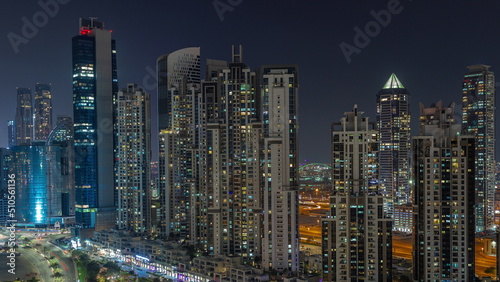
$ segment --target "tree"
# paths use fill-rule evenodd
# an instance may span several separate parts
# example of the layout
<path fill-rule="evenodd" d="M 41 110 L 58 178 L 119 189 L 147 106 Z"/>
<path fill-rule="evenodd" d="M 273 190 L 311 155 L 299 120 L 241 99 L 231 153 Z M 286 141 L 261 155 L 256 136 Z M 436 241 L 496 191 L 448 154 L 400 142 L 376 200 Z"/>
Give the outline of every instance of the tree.
<path fill-rule="evenodd" d="M 110 276 L 116 275 L 120 273 L 121 269 L 118 264 L 112 261 L 108 261 L 102 266 L 107 269 L 106 270 L 105 275 Z"/>
<path fill-rule="evenodd" d="M 94 261 L 89 261 L 86 265 L 88 276 L 90 281 L 96 281 L 97 274 L 100 272 L 101 268 L 100 264 L 98 262 Z"/>

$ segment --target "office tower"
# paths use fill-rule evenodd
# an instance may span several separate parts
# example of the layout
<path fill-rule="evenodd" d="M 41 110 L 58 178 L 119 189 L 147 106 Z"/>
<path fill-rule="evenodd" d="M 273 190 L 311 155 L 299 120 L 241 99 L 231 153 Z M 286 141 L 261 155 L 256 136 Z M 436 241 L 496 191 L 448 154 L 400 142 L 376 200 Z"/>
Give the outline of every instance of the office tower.
<path fill-rule="evenodd" d="M 8 123 L 8 147 L 10 148 L 16 145 L 16 130 L 15 121 L 13 120 L 9 120 Z"/>
<path fill-rule="evenodd" d="M 182 166 L 178 163 L 174 167 L 174 162 L 183 162 L 185 158 L 190 158 L 187 151 L 192 145 L 192 136 L 188 133 L 186 128 L 180 128 L 183 124 L 187 126 L 194 124 L 192 119 L 188 117 L 184 118 L 173 113 L 174 109 L 177 114 L 187 114 L 192 116 L 190 112 L 197 110 L 185 100 L 192 98 L 190 88 L 199 86 L 200 80 L 200 47 L 191 47 L 182 49 L 160 56 L 157 60 L 158 92 L 158 124 L 160 132 L 159 139 L 159 188 L 161 208 L 160 226 L 158 230 L 160 238 L 176 237 L 185 240 L 189 238 L 190 216 L 188 211 L 190 207 L 190 184 L 182 182 L 192 178 L 190 175 L 192 171 L 188 166 Z M 176 134 L 178 129 L 183 130 L 182 134 Z M 175 142 L 181 147 L 173 147 Z M 172 121 L 175 117 L 177 124 Z M 185 140 L 175 139 L 179 137 Z M 182 143 L 187 141 L 189 144 Z"/>
<path fill-rule="evenodd" d="M 43 84 L 37 83 L 35 89 L 35 96 L 34 119 L 34 140 L 47 140 L 48 136 L 52 129 L 52 105 L 51 84 Z"/>
<path fill-rule="evenodd" d="M 469 71 L 465 74 L 463 82 L 462 103 L 462 129 L 464 134 L 476 137 L 476 232 L 480 232 L 492 227 L 494 223 L 494 204 L 495 182 L 495 82 L 494 73 L 489 70 L 490 66 L 484 65 L 473 65 L 468 67 Z"/>
<path fill-rule="evenodd" d="M 61 188 L 60 192 L 61 194 L 61 214 L 63 217 L 68 216 L 75 216 L 75 200 L 74 177 L 74 143 L 73 122 L 71 117 L 65 116 L 57 116 L 56 127 L 52 130 L 47 139 L 47 146 L 58 146 L 60 151 L 60 176 L 54 180 Z M 56 159 L 54 163 L 58 163 Z"/>
<path fill-rule="evenodd" d="M 228 68 L 219 71 L 216 85 L 208 84 L 203 87 L 206 111 L 207 126 L 206 141 L 207 150 L 206 163 L 207 184 L 208 248 L 209 253 L 226 255 L 241 256 L 244 264 L 260 263 L 263 252 L 268 250 L 268 246 L 262 246 L 261 242 L 263 214 L 263 190 L 261 179 L 260 163 L 262 144 L 262 123 L 260 119 L 260 105 L 259 76 L 243 63 L 242 47 L 233 46 L 233 58 Z M 283 151 L 283 158 L 289 153 Z M 286 248 L 278 251 L 286 252 Z M 286 225 L 282 225 L 275 228 L 281 228 Z"/>
<path fill-rule="evenodd" d="M 377 124 L 379 132 L 379 138 L 380 142 L 379 155 L 380 176 L 381 192 L 384 197 L 384 210 L 388 215 L 392 217 L 394 213 L 394 205 L 402 205 L 408 203 L 410 196 L 409 178 L 410 134 L 409 93 L 393 72 L 389 79 L 377 95 Z"/>
<path fill-rule="evenodd" d="M 474 177 L 476 168 L 474 163 L 475 147 L 474 136 L 460 136 L 461 125 L 453 121 L 454 103 L 446 108 L 439 103 L 429 108 L 425 108 L 423 104 L 420 104 L 420 114 L 421 120 L 420 135 L 413 138 L 413 160 L 412 167 L 415 179 L 414 189 L 413 266 L 413 281 L 474 281 L 474 237 L 475 233 L 474 210 L 475 182 Z"/>
<path fill-rule="evenodd" d="M 327 281 L 392 281 L 392 221 L 383 211 L 383 196 L 379 193 L 378 172 L 378 132 L 374 123 L 369 121 L 355 106 L 352 112 L 346 112 L 340 123 L 332 123 L 332 164 L 333 172 L 332 176 L 334 189 L 330 201 L 330 213 L 322 219 L 322 225 L 323 279 Z"/>
<path fill-rule="evenodd" d="M 16 217 L 19 225 L 31 226 L 32 225 L 43 227 L 53 224 L 63 215 L 62 210 L 63 188 L 62 181 L 61 160 L 62 158 L 60 146 L 47 146 L 45 141 L 35 141 L 30 145 L 26 145 L 16 146 L 12 148 L 12 171 L 16 176 Z"/>
<path fill-rule="evenodd" d="M 31 88 L 21 88 L 17 87 L 17 105 L 15 122 L 16 126 L 16 145 L 29 145 L 33 140 L 33 118 L 32 99 Z"/>
<path fill-rule="evenodd" d="M 15 218 L 9 218 L 8 205 L 9 195 L 9 185 L 8 180 L 11 179 L 7 176 L 11 173 L 11 163 L 12 157 L 10 148 L 0 148 L 0 226 L 7 226 L 7 220 L 12 220 Z M 11 185 L 10 185 L 10 187 L 16 187 Z"/>
<path fill-rule="evenodd" d="M 298 212 L 298 113 L 298 67 L 293 65 L 277 65 L 273 66 L 262 66 L 262 113 L 264 145 L 263 150 L 263 213 L 262 264 L 265 269 L 273 269 L 279 271 L 298 271 L 299 259 Z M 253 186 L 253 191 L 247 187 L 247 195 L 258 196 Z M 246 98 L 246 103 L 251 102 Z"/>
<path fill-rule="evenodd" d="M 149 93 L 145 92 L 134 84 L 128 84 L 126 89 L 118 92 L 115 103 L 115 135 L 116 140 L 115 153 L 115 170 L 117 215 L 116 224 L 117 229 L 122 230 L 126 230 L 136 235 L 148 235 L 150 231 L 151 220 L 150 213 L 150 190 L 151 137 L 150 106 L 150 100 Z"/>
<path fill-rule="evenodd" d="M 89 236 L 93 229 L 97 230 L 106 230 L 115 226 L 116 216 L 114 189 L 114 160 L 113 151 L 114 147 L 113 122 L 113 96 L 118 91 L 117 78 L 115 41 L 111 37 L 111 31 L 104 29 L 104 23 L 92 19 L 80 19 L 80 34 L 74 37 L 72 42 L 73 52 L 73 103 L 74 125 L 75 175 L 75 199 L 76 203 L 75 214 L 77 230 L 86 233 L 81 234 L 81 238 Z"/>

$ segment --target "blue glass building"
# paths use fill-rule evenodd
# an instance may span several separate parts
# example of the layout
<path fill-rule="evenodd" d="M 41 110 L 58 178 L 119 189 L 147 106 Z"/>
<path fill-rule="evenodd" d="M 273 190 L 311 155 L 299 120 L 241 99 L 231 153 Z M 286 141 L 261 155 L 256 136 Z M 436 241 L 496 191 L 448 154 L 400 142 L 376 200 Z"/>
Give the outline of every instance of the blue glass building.
<path fill-rule="evenodd" d="M 116 56 L 115 41 L 111 39 L 111 31 L 104 30 L 104 23 L 93 19 L 80 19 L 80 34 L 73 38 L 73 97 L 74 131 L 75 173 L 75 214 L 76 226 L 80 228 L 100 230 L 114 227 L 115 215 L 113 171 L 113 96 L 118 90 L 116 66 Z"/>

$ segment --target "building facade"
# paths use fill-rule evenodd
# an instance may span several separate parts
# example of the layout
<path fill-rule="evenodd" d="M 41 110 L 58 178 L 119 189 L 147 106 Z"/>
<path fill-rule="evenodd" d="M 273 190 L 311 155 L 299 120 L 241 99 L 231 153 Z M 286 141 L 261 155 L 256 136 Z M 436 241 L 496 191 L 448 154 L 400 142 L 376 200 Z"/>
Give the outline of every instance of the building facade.
<path fill-rule="evenodd" d="M 1 180 L 0 187 L 0 226 L 7 226 L 7 220 L 11 220 L 14 218 L 9 218 L 8 207 L 9 194 L 8 192 L 9 188 L 8 181 L 10 179 L 7 175 L 11 174 L 11 169 L 12 163 L 11 165 L 12 156 L 10 148 L 0 148 L 0 182 Z"/>
<path fill-rule="evenodd" d="M 115 103 L 115 167 L 116 199 L 117 213 L 116 226 L 118 230 L 126 230 L 136 235 L 148 235 L 151 231 L 151 216 L 150 212 L 151 198 L 150 192 L 151 178 L 150 168 L 151 156 L 151 141 L 150 100 L 149 93 L 145 92 L 134 84 L 128 84 L 126 89 L 118 92 Z"/>
<path fill-rule="evenodd" d="M 8 123 L 8 147 L 10 148 L 16 145 L 16 130 L 15 121 L 13 120 L 9 120 Z"/>
<path fill-rule="evenodd" d="M 494 73 L 489 70 L 490 66 L 482 65 L 468 66 L 469 71 L 465 74 L 463 82 L 462 101 L 462 129 L 464 134 L 474 136 L 476 141 L 476 231 L 479 232 L 492 228 L 494 221 L 495 167 L 495 80 Z"/>
<path fill-rule="evenodd" d="M 474 281 L 474 273 L 475 219 L 474 215 L 475 193 L 475 147 L 474 136 L 460 136 L 461 126 L 453 121 L 454 105 L 446 108 L 439 103 L 433 107 L 425 108 L 421 103 L 420 110 L 421 122 L 420 135 L 413 138 L 413 171 L 415 179 L 414 191 L 413 264 L 413 281 Z"/>
<path fill-rule="evenodd" d="M 374 123 L 370 123 L 355 106 L 352 112 L 347 112 L 341 122 L 332 124 L 332 163 L 333 171 L 332 176 L 334 189 L 330 201 L 330 210 L 328 215 L 322 219 L 323 280 L 328 281 L 392 281 L 392 221 L 384 212 L 383 196 L 379 193 L 378 172 L 378 133 Z"/>
<path fill-rule="evenodd" d="M 29 145 L 33 140 L 33 116 L 32 97 L 31 88 L 23 88 L 17 87 L 17 103 L 15 123 L 16 127 L 16 145 Z"/>
<path fill-rule="evenodd" d="M 186 240 L 197 236 L 191 233 L 191 227 L 197 224 L 191 224 L 191 211 L 197 207 L 191 204 L 194 185 L 193 165 L 196 161 L 194 153 L 194 125 L 198 124 L 193 119 L 198 108 L 195 104 L 199 95 L 200 73 L 200 47 L 191 47 L 182 49 L 160 56 L 157 60 L 158 92 L 158 123 L 160 132 L 159 149 L 159 180 L 158 187 L 161 210 L 158 229 L 158 235 L 162 238 L 175 238 Z"/>
<path fill-rule="evenodd" d="M 380 141 L 379 155 L 381 192 L 384 197 L 384 210 L 389 216 L 393 217 L 394 211 L 394 205 L 401 205 L 409 202 L 411 189 L 409 184 L 410 158 L 410 123 L 409 100 L 409 93 L 400 81 L 393 73 L 382 89 L 377 95 L 377 124 L 380 137 Z"/>
<path fill-rule="evenodd" d="M 299 84 L 298 77 L 298 67 L 293 65 L 262 66 L 262 117 L 263 127 L 262 131 L 264 139 L 263 152 L 263 215 L 262 264 L 265 269 L 274 269 L 280 271 L 298 271 L 299 259 L 298 212 L 299 175 L 298 152 L 298 88 Z M 252 195 L 257 194 L 254 187 L 249 185 L 246 192 Z"/>
<path fill-rule="evenodd" d="M 114 162 L 113 151 L 114 147 L 113 122 L 113 96 L 118 90 L 116 63 L 116 53 L 115 42 L 111 37 L 111 31 L 104 29 L 104 23 L 93 19 L 80 19 L 80 34 L 73 38 L 73 100 L 75 169 L 76 225 L 79 230 L 100 230 L 115 227 L 116 216 L 113 176 Z M 89 237 L 90 233 L 82 237 Z"/>
<path fill-rule="evenodd" d="M 34 140 L 40 141 L 47 140 L 48 137 L 52 130 L 52 103 L 51 84 L 43 84 L 37 83 L 35 87 L 34 120 Z"/>

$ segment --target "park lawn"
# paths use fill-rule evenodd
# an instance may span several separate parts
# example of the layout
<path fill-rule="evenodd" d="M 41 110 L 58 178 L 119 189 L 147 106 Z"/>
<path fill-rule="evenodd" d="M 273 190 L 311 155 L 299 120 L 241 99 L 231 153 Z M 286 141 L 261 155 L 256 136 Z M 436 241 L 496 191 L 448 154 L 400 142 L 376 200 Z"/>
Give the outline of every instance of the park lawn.
<path fill-rule="evenodd" d="M 76 262 L 77 266 L 78 273 L 78 277 L 80 281 L 86 281 L 87 276 L 87 270 L 84 264 L 84 263 L 81 262 L 77 260 Z"/>

